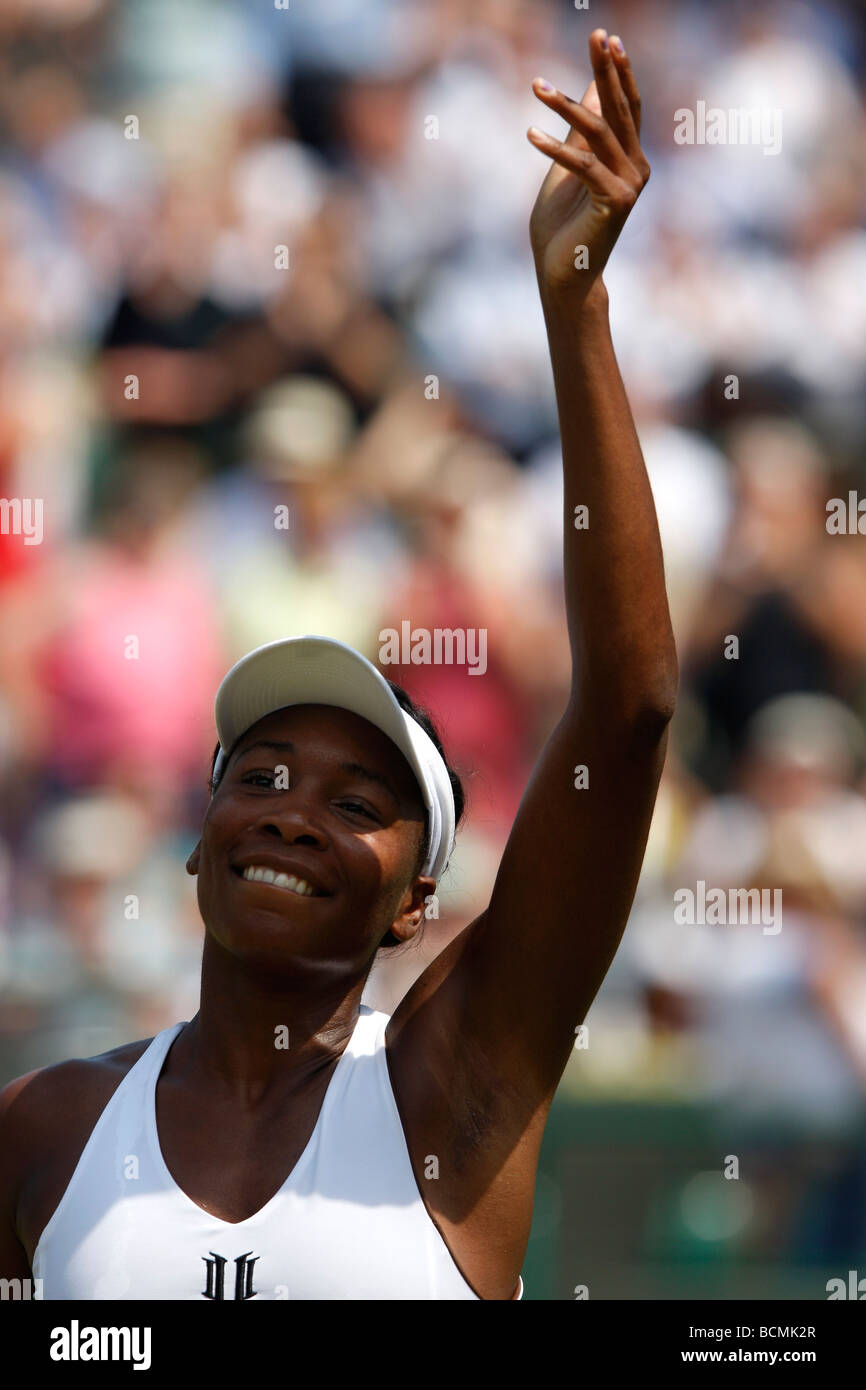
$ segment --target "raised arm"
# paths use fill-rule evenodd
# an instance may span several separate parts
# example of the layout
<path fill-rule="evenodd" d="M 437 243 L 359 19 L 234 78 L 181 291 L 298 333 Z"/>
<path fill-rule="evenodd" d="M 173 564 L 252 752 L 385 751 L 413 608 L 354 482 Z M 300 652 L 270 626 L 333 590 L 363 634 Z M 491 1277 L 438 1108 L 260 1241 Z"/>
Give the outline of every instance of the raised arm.
<path fill-rule="evenodd" d="M 640 100 L 627 56 L 608 47 L 604 31 L 596 30 L 589 41 L 595 78 L 580 103 L 536 81 L 535 94 L 573 127 L 564 143 L 533 129 L 528 138 L 553 161 L 532 213 L 530 229 L 556 389 L 564 465 L 564 571 L 573 674 L 569 704 L 540 757 L 518 812 L 487 909 L 444 953 L 439 978 L 441 1007 L 460 1023 L 461 1039 L 530 1081 L 535 1094 L 551 1094 L 567 1062 L 576 1028 L 583 1020 L 620 942 L 638 881 L 675 701 L 677 670 L 654 503 L 611 339 L 602 269 L 650 173 L 639 143 Z"/>

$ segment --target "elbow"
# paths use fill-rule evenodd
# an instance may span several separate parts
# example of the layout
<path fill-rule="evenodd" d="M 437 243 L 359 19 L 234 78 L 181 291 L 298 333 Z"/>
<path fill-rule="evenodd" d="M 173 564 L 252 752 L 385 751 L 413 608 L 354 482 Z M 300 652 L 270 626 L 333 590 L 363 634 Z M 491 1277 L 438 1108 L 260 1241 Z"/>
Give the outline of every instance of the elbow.
<path fill-rule="evenodd" d="M 636 734 L 645 734 L 656 741 L 662 737 L 675 714 L 678 688 L 678 669 L 675 656 L 660 676 L 642 690 L 639 697 L 633 701 L 630 722 Z"/>
<path fill-rule="evenodd" d="M 572 690 L 571 717 L 574 721 L 588 716 L 598 729 L 635 746 L 658 744 L 663 739 L 676 711 L 679 675 L 676 653 L 672 651 L 657 661 L 639 664 L 637 668 L 621 663 L 614 669 L 609 666 L 603 671 L 596 671 Z"/>
<path fill-rule="evenodd" d="M 676 710 L 678 686 L 678 670 L 675 656 L 671 662 L 665 664 L 662 670 L 655 673 L 652 679 L 633 686 L 620 712 L 622 723 L 636 741 L 654 743 L 660 741 L 672 720 Z"/>
<path fill-rule="evenodd" d="M 587 717 L 602 741 L 612 741 L 619 748 L 630 748 L 635 752 L 657 748 L 664 740 L 676 707 L 676 686 L 666 685 L 645 690 L 630 689 L 627 693 L 616 693 L 608 687 L 604 695 L 590 701 L 576 701 L 572 706 L 569 722 L 579 722 Z"/>
<path fill-rule="evenodd" d="M 676 693 L 674 689 L 645 702 L 639 709 L 637 714 L 632 720 L 633 731 L 636 736 L 645 736 L 649 741 L 658 742 L 665 733 L 674 715 L 676 706 Z"/>

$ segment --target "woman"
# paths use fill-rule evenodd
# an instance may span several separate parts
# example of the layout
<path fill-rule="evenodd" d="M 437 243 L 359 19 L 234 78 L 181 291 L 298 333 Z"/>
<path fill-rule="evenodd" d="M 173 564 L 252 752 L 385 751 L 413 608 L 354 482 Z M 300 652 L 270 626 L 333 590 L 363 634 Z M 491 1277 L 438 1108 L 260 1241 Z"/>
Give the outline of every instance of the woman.
<path fill-rule="evenodd" d="M 230 671 L 217 698 L 218 751 L 201 839 L 190 860 L 206 930 L 200 1011 L 192 1021 L 97 1058 L 65 1062 L 14 1081 L 3 1093 L 3 1277 L 41 1278 L 46 1298 L 516 1298 L 529 1233 L 538 1153 L 549 1107 L 580 1026 L 617 948 L 635 891 L 663 760 L 678 678 L 653 501 L 608 330 L 604 264 L 650 172 L 639 143 L 640 99 L 628 59 L 618 40 L 597 29 L 589 41 L 594 80 L 580 104 L 538 79 L 535 95 L 572 127 L 564 143 L 531 128 L 528 138 L 553 161 L 533 210 L 530 230 L 557 391 L 565 474 L 565 584 L 574 673 L 571 697 L 525 791 L 486 910 L 439 954 L 388 1018 L 360 1002 L 378 947 L 414 936 L 449 854 L 462 799 L 458 783 L 410 707 L 360 655 L 324 639 L 298 639 L 256 651 Z"/>

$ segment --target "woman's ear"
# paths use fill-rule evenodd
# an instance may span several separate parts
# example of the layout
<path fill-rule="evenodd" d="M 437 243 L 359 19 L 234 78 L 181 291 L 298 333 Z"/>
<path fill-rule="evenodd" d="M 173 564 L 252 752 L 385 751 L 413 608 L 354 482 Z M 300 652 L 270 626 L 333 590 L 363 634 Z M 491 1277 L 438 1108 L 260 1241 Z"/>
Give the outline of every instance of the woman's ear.
<path fill-rule="evenodd" d="M 418 932 L 426 914 L 426 904 L 435 891 L 436 881 L 428 876 L 416 880 L 412 886 L 399 914 L 391 926 L 390 931 L 403 943 L 409 940 Z"/>
<path fill-rule="evenodd" d="M 186 862 L 186 872 L 192 876 L 197 875 L 199 867 L 201 844 L 200 840 L 191 853 Z"/>

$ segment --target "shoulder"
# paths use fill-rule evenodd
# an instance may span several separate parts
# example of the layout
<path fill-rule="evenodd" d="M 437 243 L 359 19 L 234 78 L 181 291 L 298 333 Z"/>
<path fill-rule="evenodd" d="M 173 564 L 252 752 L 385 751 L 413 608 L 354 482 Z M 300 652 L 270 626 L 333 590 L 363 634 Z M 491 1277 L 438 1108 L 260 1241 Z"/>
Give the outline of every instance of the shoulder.
<path fill-rule="evenodd" d="M 73 1058 L 30 1071 L 10 1081 L 0 1091 L 0 1119 L 4 1119 L 21 1101 L 32 1107 L 54 1100 L 62 1100 L 71 1092 L 99 1083 L 112 1077 L 122 1077 L 141 1056 L 154 1039 L 150 1038 L 125 1044 L 104 1053 L 89 1058 Z"/>
<path fill-rule="evenodd" d="M 90 1058 L 75 1058 L 41 1068 L 15 1078 L 0 1091 L 0 1214 L 5 1232 L 15 1232 L 10 1248 L 23 1251 L 31 1262 L 40 1235 L 61 1198 L 93 1128 L 118 1086 L 153 1040 L 147 1038 Z"/>
<path fill-rule="evenodd" d="M 61 1135 L 72 1144 L 78 1130 L 93 1123 L 121 1081 L 153 1040 L 145 1039 L 124 1045 L 94 1057 L 71 1059 L 33 1070 L 12 1080 L 0 1090 L 0 1150 L 14 1167 L 16 1159 L 31 1163 L 34 1149 Z"/>

